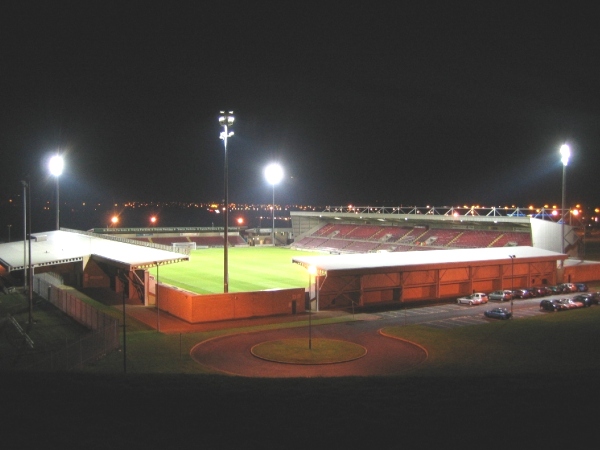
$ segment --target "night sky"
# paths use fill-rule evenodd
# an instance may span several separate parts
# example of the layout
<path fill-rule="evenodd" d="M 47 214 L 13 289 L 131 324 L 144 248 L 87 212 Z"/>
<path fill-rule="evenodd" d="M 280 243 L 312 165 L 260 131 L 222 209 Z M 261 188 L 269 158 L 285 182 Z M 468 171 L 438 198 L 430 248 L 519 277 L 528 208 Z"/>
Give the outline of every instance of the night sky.
<path fill-rule="evenodd" d="M 52 198 L 54 185 L 44 161 L 56 148 L 65 153 L 66 169 L 60 180 L 61 200 L 220 201 L 223 197 L 223 149 L 217 117 L 220 109 L 236 111 L 235 134 L 229 141 L 229 198 L 231 202 L 270 203 L 271 189 L 261 173 L 268 162 L 280 161 L 287 175 L 276 189 L 276 202 L 324 205 L 499 205 L 560 204 L 562 172 L 558 147 L 568 141 L 574 154 L 567 171 L 567 198 L 597 207 L 600 129 L 600 38 L 596 12 L 590 2 L 395 2 L 269 2 L 205 1 L 187 2 L 6 2 L 0 5 L 0 141 L 2 194 L 19 192 L 21 178 L 31 176 L 34 195 Z"/>

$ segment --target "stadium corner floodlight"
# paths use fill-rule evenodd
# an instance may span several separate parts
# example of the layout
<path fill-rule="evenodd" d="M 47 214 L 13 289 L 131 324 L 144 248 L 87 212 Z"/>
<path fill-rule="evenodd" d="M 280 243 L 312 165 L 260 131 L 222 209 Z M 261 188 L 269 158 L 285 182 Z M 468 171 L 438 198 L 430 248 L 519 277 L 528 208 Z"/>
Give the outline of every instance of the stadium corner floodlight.
<path fill-rule="evenodd" d="M 49 162 L 49 168 L 50 172 L 56 179 L 56 229 L 59 230 L 60 229 L 59 222 L 60 209 L 59 204 L 59 178 L 63 171 L 64 167 L 64 160 L 62 156 L 58 153 L 52 157 Z"/>
<path fill-rule="evenodd" d="M 565 237 L 564 226 L 565 222 L 566 200 L 566 167 L 568 164 L 571 153 L 570 148 L 567 144 L 564 144 L 560 147 L 561 161 L 563 165 L 562 180 L 562 195 L 561 218 L 561 253 L 565 253 Z M 562 259 L 561 262 L 565 262 Z"/>
<path fill-rule="evenodd" d="M 561 160 L 563 166 L 567 166 L 569 161 L 570 155 L 571 155 L 570 148 L 567 144 L 563 144 L 560 148 Z"/>
<path fill-rule="evenodd" d="M 274 191 L 275 185 L 281 181 L 283 177 L 283 169 L 280 164 L 274 163 L 270 163 L 265 169 L 264 174 L 266 179 L 268 183 L 272 185 L 272 243 L 275 247 L 274 219 L 275 213 Z"/>
<path fill-rule="evenodd" d="M 233 132 L 228 129 L 233 125 L 234 119 L 233 111 L 225 112 L 227 111 L 220 111 L 219 118 L 219 124 L 223 127 L 223 131 L 220 134 L 220 139 L 223 140 L 224 146 L 224 293 L 228 293 L 228 209 L 229 205 L 228 198 L 228 162 L 227 141 L 229 137 L 233 136 Z"/>

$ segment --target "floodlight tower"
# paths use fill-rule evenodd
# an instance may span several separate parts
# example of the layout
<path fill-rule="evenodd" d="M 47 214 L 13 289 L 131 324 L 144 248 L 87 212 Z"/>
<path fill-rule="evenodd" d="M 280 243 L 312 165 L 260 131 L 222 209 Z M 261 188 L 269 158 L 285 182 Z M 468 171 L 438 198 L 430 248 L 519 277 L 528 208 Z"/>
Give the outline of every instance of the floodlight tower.
<path fill-rule="evenodd" d="M 49 166 L 50 173 L 55 177 L 56 181 L 56 230 L 60 230 L 59 221 L 60 208 L 59 193 L 59 178 L 63 171 L 64 165 L 64 160 L 62 156 L 58 153 L 50 159 Z"/>
<path fill-rule="evenodd" d="M 283 169 L 279 164 L 275 163 L 270 163 L 265 169 L 264 174 L 266 179 L 268 183 L 272 185 L 272 239 L 272 243 L 275 247 L 274 217 L 275 215 L 275 210 L 274 191 L 275 185 L 281 181 L 283 177 Z"/>
<path fill-rule="evenodd" d="M 564 255 L 565 249 L 565 235 L 564 231 L 565 223 L 566 197 L 566 168 L 568 164 L 571 153 L 570 148 L 567 144 L 564 144 L 560 147 L 561 161 L 563 165 L 562 180 L 562 209 L 561 213 L 562 217 L 561 224 L 561 251 Z"/>
<path fill-rule="evenodd" d="M 229 127 L 233 126 L 234 118 L 233 111 L 226 112 L 224 111 L 220 111 L 219 120 L 219 124 L 223 127 L 223 131 L 220 134 L 220 139 L 223 140 L 224 146 L 224 293 L 228 293 L 228 209 L 229 205 L 228 200 L 228 164 L 227 141 L 229 137 L 233 136 L 233 131 L 229 131 Z"/>

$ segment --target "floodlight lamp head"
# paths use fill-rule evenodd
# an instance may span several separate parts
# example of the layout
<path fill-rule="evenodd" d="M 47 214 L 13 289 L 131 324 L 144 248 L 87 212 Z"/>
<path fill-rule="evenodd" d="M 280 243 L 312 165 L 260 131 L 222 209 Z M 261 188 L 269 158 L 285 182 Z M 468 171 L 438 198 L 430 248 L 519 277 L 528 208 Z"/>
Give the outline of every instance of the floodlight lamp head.
<path fill-rule="evenodd" d="M 50 159 L 49 166 L 50 173 L 54 176 L 58 177 L 62 174 L 64 166 L 64 161 L 62 157 L 58 154 L 56 155 L 55 155 Z"/>
<path fill-rule="evenodd" d="M 265 177 L 268 183 L 272 185 L 278 184 L 282 180 L 283 176 L 283 170 L 280 165 L 276 163 L 272 163 L 267 166 L 264 171 Z"/>
<path fill-rule="evenodd" d="M 226 126 L 228 127 L 233 125 L 234 119 L 233 111 L 226 112 L 224 111 L 220 111 L 219 120 L 220 125 L 222 126 Z"/>
<path fill-rule="evenodd" d="M 567 144 L 563 144 L 560 148 L 561 159 L 563 166 L 567 166 L 568 164 L 571 152 L 570 153 L 570 148 Z"/>

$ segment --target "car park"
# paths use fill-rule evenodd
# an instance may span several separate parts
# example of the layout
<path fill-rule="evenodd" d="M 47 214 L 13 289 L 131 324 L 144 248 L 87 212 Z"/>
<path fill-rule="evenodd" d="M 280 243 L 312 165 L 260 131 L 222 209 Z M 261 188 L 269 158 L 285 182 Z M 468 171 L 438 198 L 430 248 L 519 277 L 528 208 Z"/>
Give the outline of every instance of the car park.
<path fill-rule="evenodd" d="M 484 314 L 485 317 L 492 318 L 502 319 L 504 320 L 512 318 L 512 314 L 508 309 L 504 308 L 493 308 L 495 309 L 485 311 Z"/>
<path fill-rule="evenodd" d="M 512 298 L 512 292 L 509 290 L 497 290 L 488 294 L 488 297 L 490 301 L 504 301 L 511 300 Z"/>
<path fill-rule="evenodd" d="M 544 299 L 540 302 L 539 306 L 540 310 L 547 311 L 559 311 L 564 309 L 557 300 Z"/>
<path fill-rule="evenodd" d="M 488 298 L 487 294 L 483 293 L 473 293 L 473 294 L 466 296 L 457 298 L 457 303 L 460 304 L 468 304 L 469 306 L 486 303 L 488 302 Z"/>

